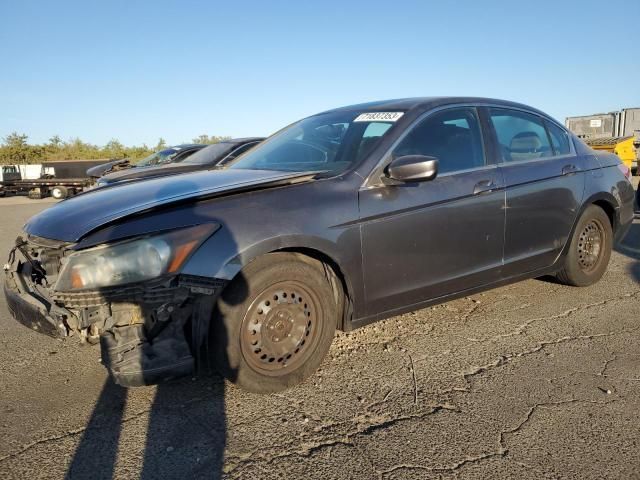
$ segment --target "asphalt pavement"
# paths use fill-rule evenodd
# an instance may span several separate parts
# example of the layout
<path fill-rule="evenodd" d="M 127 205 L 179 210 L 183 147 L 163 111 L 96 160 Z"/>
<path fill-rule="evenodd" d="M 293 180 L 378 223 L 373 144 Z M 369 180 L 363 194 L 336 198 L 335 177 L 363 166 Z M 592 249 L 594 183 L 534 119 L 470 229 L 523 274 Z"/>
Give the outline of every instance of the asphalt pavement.
<path fill-rule="evenodd" d="M 338 333 L 322 369 L 303 384 L 279 394 L 262 396 L 246 393 L 214 377 L 184 380 L 155 387 L 125 390 L 110 383 L 99 359 L 99 348 L 45 337 L 17 324 L 9 314 L 3 297 L 0 305 L 0 478 L 174 478 L 321 479 L 544 478 L 609 479 L 640 478 L 640 223 L 639 219 L 612 258 L 608 272 L 598 284 L 587 288 L 565 287 L 550 278 L 526 281 L 390 319 L 347 334 Z M 6 255 L 26 219 L 50 205 L 49 201 L 0 199 L 0 255 Z"/>

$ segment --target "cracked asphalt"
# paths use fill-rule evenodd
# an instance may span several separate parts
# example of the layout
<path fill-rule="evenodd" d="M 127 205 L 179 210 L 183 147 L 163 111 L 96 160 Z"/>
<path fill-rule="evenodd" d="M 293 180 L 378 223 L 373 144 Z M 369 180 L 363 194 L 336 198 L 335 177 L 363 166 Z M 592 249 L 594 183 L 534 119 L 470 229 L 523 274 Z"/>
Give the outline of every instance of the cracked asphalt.
<path fill-rule="evenodd" d="M 611 479 L 640 478 L 640 218 L 636 220 L 601 282 L 589 288 L 566 288 L 549 278 L 526 281 L 390 319 L 347 334 L 339 333 L 321 370 L 302 385 L 279 394 L 260 396 L 241 391 L 214 377 L 184 380 L 156 387 L 123 390 L 108 382 L 96 347 L 80 347 L 73 338 L 65 341 L 46 338 L 12 321 L 3 298 L 0 304 L 0 478 L 285 478 L 324 479 L 548 478 Z M 48 202 L 0 199 L 0 252 L 7 252 L 25 219 L 46 207 Z"/>

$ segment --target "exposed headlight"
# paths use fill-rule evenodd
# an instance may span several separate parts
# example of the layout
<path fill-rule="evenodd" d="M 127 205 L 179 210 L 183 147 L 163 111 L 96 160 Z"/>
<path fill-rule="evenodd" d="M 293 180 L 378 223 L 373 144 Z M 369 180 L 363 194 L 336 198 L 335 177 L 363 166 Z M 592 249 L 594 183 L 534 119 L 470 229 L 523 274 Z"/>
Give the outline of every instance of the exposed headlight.
<path fill-rule="evenodd" d="M 109 287 L 153 279 L 165 274 L 177 272 L 200 244 L 220 227 L 215 224 L 206 224 L 161 234 L 84 250 L 71 254 L 63 265 L 54 290 L 63 291 Z"/>

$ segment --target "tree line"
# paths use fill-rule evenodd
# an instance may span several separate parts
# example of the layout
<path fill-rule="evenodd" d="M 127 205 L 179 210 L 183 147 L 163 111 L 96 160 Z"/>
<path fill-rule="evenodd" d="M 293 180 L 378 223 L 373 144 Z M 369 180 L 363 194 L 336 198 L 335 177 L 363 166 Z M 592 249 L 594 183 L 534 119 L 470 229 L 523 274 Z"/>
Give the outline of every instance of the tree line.
<path fill-rule="evenodd" d="M 68 160 L 113 159 L 129 158 L 133 160 L 143 158 L 168 146 L 163 138 L 160 138 L 155 146 L 149 146 L 145 144 L 138 146 L 126 146 L 114 138 L 103 146 L 100 146 L 85 142 L 78 138 L 73 138 L 64 142 L 58 135 L 54 135 L 45 143 L 37 144 L 29 143 L 27 134 L 13 132 L 2 139 L 0 146 L 0 164 L 7 164 L 40 163 L 49 161 Z M 204 134 L 192 139 L 193 143 L 213 144 L 231 138 Z"/>

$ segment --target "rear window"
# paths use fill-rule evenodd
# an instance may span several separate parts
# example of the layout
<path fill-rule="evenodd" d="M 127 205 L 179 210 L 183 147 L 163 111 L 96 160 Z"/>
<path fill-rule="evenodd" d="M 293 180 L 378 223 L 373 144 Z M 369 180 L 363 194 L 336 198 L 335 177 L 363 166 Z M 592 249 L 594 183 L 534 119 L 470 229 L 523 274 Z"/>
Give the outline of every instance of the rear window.
<path fill-rule="evenodd" d="M 550 122 L 545 121 L 551 140 L 553 148 L 555 155 L 565 155 L 571 153 L 569 137 L 566 131 L 558 126 Z"/>
<path fill-rule="evenodd" d="M 188 164 L 205 165 L 209 164 L 213 165 L 226 156 L 235 144 L 224 142 L 220 142 L 203 148 L 188 156 L 181 164 Z"/>

